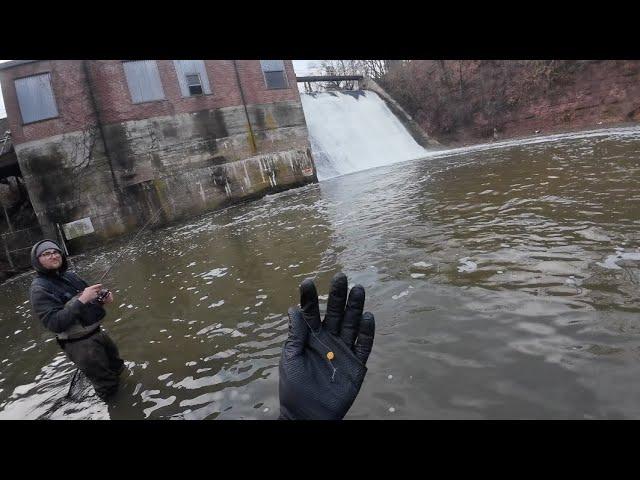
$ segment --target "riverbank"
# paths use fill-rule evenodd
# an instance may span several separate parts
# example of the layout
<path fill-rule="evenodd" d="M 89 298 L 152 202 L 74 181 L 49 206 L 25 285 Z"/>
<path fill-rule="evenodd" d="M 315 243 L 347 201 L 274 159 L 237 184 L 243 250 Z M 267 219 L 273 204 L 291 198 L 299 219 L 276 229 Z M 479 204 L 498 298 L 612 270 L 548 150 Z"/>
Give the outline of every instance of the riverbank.
<path fill-rule="evenodd" d="M 640 122 L 617 122 L 605 124 L 600 121 L 597 125 L 571 128 L 553 128 L 543 131 L 535 131 L 530 134 L 524 134 L 503 137 L 499 135 L 494 139 L 492 138 L 484 139 L 484 141 L 454 141 L 442 144 L 447 149 L 471 147 L 488 143 L 494 143 L 509 141 L 523 141 L 549 136 L 567 134 L 578 134 L 582 132 L 589 132 L 619 128 L 640 127 Z"/>
<path fill-rule="evenodd" d="M 479 60 L 457 61 L 413 60 L 404 62 L 388 72 L 378 83 L 406 110 L 428 135 L 447 145 L 459 145 L 489 142 L 495 137 L 502 139 L 531 135 L 538 131 L 545 134 L 569 130 L 584 130 L 596 125 L 607 126 L 630 122 L 640 122 L 640 60 L 521 60 Z"/>

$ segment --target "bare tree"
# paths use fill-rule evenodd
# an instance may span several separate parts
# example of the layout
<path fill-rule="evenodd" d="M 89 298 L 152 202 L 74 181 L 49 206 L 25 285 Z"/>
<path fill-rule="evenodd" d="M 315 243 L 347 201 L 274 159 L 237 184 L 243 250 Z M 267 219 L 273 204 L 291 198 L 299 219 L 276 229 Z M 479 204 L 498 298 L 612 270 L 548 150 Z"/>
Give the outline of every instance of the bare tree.
<path fill-rule="evenodd" d="M 357 60 L 323 60 L 321 65 L 324 75 L 340 76 L 353 75 L 361 75 L 362 73 L 361 68 Z M 355 89 L 356 85 L 354 81 L 333 81 L 329 82 L 324 82 L 324 88 L 328 90 L 334 90 L 338 89 L 351 90 Z"/>
<path fill-rule="evenodd" d="M 76 203 L 80 201 L 80 195 L 91 189 L 91 185 L 85 181 L 85 180 L 95 166 L 94 157 L 96 142 L 97 142 L 98 130 L 96 125 L 90 125 L 82 130 L 80 135 L 72 141 L 69 154 L 70 166 L 69 172 L 74 179 L 74 197 Z"/>
<path fill-rule="evenodd" d="M 384 77 L 390 70 L 400 65 L 404 61 L 398 60 L 367 60 L 353 59 L 351 60 L 324 60 L 320 62 L 320 66 L 321 74 L 326 75 L 342 76 L 361 75 L 373 78 L 374 80 L 378 80 Z M 322 82 L 315 86 L 319 89 L 336 90 L 334 89 L 352 90 L 357 88 L 357 82 L 351 80 L 347 81 L 340 81 Z M 309 91 L 314 89 L 310 86 L 305 86 L 305 90 Z"/>

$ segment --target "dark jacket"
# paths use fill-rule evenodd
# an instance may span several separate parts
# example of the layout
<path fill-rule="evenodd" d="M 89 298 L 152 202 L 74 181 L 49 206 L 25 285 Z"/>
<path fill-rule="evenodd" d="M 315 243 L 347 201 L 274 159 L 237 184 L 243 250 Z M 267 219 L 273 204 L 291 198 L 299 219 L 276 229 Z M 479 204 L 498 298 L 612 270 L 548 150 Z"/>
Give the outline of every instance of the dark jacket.
<path fill-rule="evenodd" d="M 89 285 L 73 272 L 67 271 L 68 265 L 66 256 L 62 252 L 62 267 L 56 271 L 52 271 L 44 269 L 35 255 L 36 248 L 42 242 L 38 242 L 31 250 L 31 262 L 37 273 L 30 287 L 30 299 L 33 310 L 46 328 L 57 334 L 58 338 L 64 339 L 80 337 L 95 329 L 106 314 L 105 308 L 96 303 L 90 303 L 84 304 L 76 298 Z"/>

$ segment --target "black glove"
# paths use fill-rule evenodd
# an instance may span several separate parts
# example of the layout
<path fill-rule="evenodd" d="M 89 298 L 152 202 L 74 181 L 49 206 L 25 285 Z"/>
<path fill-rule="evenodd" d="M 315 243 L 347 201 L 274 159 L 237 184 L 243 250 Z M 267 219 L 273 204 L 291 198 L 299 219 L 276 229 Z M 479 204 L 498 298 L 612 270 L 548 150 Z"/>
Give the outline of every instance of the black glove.
<path fill-rule="evenodd" d="M 280 419 L 342 419 L 353 403 L 363 382 L 367 369 L 365 365 L 373 346 L 375 330 L 374 316 L 369 312 L 363 313 L 365 294 L 364 288 L 359 284 L 352 288 L 347 299 L 348 285 L 346 274 L 338 273 L 333 277 L 324 322 L 321 323 L 316 287 L 311 279 L 306 279 L 300 286 L 300 307 L 289 308 L 289 335 L 283 347 L 279 368 Z"/>
<path fill-rule="evenodd" d="M 106 316 L 106 311 L 102 305 L 95 300 L 94 301 L 83 304 L 82 310 L 79 314 L 78 318 L 78 322 L 82 327 L 87 327 L 97 323 Z M 77 294 L 70 299 L 65 305 L 65 307 L 76 300 L 81 294 Z"/>

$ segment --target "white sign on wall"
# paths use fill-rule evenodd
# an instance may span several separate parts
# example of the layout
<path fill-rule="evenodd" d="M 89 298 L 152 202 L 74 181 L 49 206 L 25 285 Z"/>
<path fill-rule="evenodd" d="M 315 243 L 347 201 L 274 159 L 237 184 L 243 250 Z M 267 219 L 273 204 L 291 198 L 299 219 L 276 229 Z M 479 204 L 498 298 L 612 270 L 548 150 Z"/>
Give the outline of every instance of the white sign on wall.
<path fill-rule="evenodd" d="M 78 237 L 87 235 L 93 233 L 95 231 L 91 221 L 90 216 L 82 219 L 78 220 L 62 225 L 64 231 L 65 237 L 69 240 Z"/>

